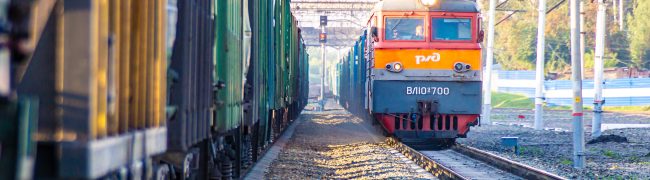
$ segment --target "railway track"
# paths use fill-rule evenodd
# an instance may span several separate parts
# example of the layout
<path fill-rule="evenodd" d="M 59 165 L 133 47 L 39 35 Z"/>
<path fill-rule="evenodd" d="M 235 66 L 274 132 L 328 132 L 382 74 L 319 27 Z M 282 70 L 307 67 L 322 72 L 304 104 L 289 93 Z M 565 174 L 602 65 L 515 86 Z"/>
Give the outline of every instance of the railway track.
<path fill-rule="evenodd" d="M 441 179 L 529 179 L 552 180 L 558 180 L 567 179 L 560 176 L 516 162 L 507 159 L 478 149 L 458 144 L 454 144 L 451 148 L 442 150 L 432 151 L 428 150 L 420 151 L 414 149 L 400 142 L 394 138 L 388 138 L 385 142 L 396 149 L 423 168 L 432 173 L 437 177 Z"/>

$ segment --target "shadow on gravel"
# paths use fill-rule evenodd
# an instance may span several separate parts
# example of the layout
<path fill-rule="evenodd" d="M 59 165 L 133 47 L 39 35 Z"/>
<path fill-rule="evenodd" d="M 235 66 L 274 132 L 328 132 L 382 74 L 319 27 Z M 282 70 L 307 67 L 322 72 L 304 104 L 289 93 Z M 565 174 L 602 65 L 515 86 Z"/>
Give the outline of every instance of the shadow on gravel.
<path fill-rule="evenodd" d="M 624 137 L 617 135 L 603 135 L 595 139 L 593 139 L 587 142 L 587 144 L 592 144 L 609 142 L 626 143 L 628 143 L 628 139 L 625 137 Z"/>

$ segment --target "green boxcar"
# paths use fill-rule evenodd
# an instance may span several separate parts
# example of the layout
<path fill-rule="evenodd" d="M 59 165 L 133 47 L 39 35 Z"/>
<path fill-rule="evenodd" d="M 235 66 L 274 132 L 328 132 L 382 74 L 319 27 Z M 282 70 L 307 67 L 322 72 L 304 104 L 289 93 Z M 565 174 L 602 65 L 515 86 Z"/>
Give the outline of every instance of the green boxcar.
<path fill-rule="evenodd" d="M 36 157 L 36 139 L 35 141 L 38 119 L 38 105 L 39 103 L 37 97 L 20 97 L 16 103 L 8 102 L 0 102 L 0 142 L 4 143 L 4 148 L 0 157 L 0 179 L 33 179 L 32 173 L 33 169 L 31 165 L 34 161 Z"/>
<path fill-rule="evenodd" d="M 256 136 L 258 141 L 256 146 L 265 146 L 268 139 L 266 131 L 267 127 L 267 113 L 268 115 L 267 106 L 265 100 L 267 96 L 266 92 L 267 88 L 267 66 L 266 62 L 268 61 L 268 44 L 265 39 L 269 37 L 268 26 L 269 19 L 267 15 L 269 1 L 260 1 L 250 0 L 249 9 L 251 24 L 252 37 L 251 42 L 252 47 L 251 54 L 251 68 L 253 72 L 249 72 L 249 77 L 254 78 L 251 89 L 253 91 L 254 111 L 253 115 L 254 121 L 259 121 L 258 127 L 253 130 L 257 132 Z"/>
<path fill-rule="evenodd" d="M 215 122 L 215 130 L 219 132 L 225 132 L 239 127 L 241 121 L 243 92 L 242 84 L 243 80 L 242 21 L 242 0 L 215 0 L 215 10 L 216 14 L 215 27 L 216 31 L 215 36 L 215 57 L 214 61 L 215 65 L 215 83 L 224 85 L 225 87 L 217 92 L 216 96 L 218 105 Z"/>
<path fill-rule="evenodd" d="M 252 33 L 251 46 L 252 44 L 251 55 L 251 65 L 248 77 L 253 79 L 247 79 L 252 95 L 253 107 L 258 109 L 250 109 L 253 111 L 252 116 L 253 136 L 256 144 L 253 144 L 254 148 L 264 147 L 270 144 L 271 136 L 271 116 L 273 105 L 269 100 L 274 98 L 274 94 L 268 94 L 275 92 L 275 69 L 274 44 L 274 28 L 272 23 L 274 19 L 274 7 L 272 1 L 263 1 L 249 0 L 249 11 Z"/>

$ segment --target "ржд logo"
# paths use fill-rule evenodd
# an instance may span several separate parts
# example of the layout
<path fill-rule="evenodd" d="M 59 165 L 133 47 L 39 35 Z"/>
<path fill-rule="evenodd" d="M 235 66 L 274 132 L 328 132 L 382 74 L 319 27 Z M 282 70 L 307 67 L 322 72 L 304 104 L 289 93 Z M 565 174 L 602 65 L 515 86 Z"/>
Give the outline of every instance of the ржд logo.
<path fill-rule="evenodd" d="M 415 56 L 416 62 L 416 64 L 420 64 L 422 62 L 436 62 L 440 61 L 441 58 L 439 53 L 432 53 L 431 55 L 427 56 L 421 55 L 417 55 Z"/>

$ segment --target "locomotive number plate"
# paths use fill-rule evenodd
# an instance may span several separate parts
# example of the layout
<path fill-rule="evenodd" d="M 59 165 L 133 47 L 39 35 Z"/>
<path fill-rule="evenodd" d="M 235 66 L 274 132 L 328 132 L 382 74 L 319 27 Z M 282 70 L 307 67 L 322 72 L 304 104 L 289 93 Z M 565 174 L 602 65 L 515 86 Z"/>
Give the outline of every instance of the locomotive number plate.
<path fill-rule="evenodd" d="M 406 94 L 409 95 L 449 95 L 450 93 L 450 89 L 447 87 L 406 87 Z"/>

